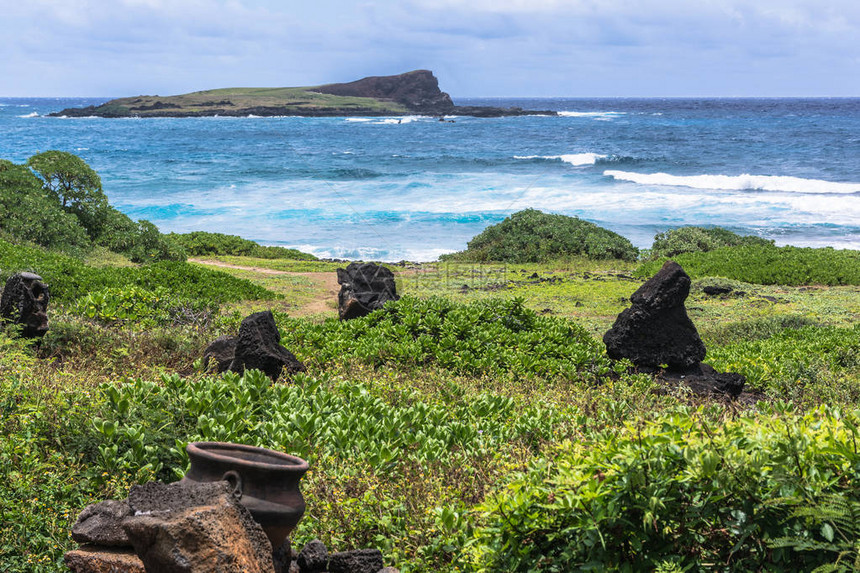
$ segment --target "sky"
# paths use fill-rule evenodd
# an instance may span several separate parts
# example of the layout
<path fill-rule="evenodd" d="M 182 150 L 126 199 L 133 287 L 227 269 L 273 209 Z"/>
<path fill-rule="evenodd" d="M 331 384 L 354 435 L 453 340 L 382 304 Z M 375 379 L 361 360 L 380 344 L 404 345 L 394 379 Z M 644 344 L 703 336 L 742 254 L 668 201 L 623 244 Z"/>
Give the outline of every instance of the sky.
<path fill-rule="evenodd" d="M 0 97 L 169 95 L 222 87 L 297 86 L 348 81 L 371 75 L 389 75 L 416 69 L 432 69 L 441 87 L 454 97 L 533 97 L 860 96 L 860 0 L 407 0 L 397 1 L 317 0 L 0 0 Z"/>

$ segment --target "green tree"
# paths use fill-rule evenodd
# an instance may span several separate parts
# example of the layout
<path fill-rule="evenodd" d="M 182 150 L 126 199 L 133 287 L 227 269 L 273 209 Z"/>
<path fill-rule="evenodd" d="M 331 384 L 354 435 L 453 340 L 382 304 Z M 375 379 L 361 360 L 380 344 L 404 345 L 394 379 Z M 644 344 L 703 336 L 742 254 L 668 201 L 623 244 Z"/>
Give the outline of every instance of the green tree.
<path fill-rule="evenodd" d="M 110 207 L 99 176 L 83 159 L 71 153 L 55 150 L 51 150 L 32 156 L 26 163 L 42 180 L 44 189 L 54 194 L 58 199 L 65 210 L 77 216 L 91 238 L 97 238 L 101 233 Z"/>

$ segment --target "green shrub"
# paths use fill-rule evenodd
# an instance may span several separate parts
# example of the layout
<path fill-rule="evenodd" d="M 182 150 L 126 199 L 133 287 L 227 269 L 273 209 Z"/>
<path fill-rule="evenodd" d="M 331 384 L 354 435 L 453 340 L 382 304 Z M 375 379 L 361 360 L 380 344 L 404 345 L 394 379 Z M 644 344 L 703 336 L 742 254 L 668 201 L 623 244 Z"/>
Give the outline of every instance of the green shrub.
<path fill-rule="evenodd" d="M 594 259 L 620 259 L 631 261 L 637 258 L 638 250 L 625 238 L 613 232 L 578 218 L 555 214 L 547 214 L 534 209 L 527 209 L 513 214 L 501 222 L 488 228 L 468 242 L 467 250 L 440 258 L 444 260 L 452 260 L 478 262 L 490 261 L 515 263 L 546 262 L 579 255 Z"/>
<path fill-rule="evenodd" d="M 658 233 L 649 252 L 649 258 L 673 257 L 682 253 L 693 252 L 707 252 L 721 247 L 747 245 L 756 246 L 766 246 L 773 245 L 773 241 L 754 236 L 742 236 L 721 227 L 708 228 L 692 226 L 687 226 Z"/>
<path fill-rule="evenodd" d="M 749 386 L 782 398 L 824 403 L 837 399 L 843 403 L 855 402 L 860 396 L 860 388 L 855 381 L 860 370 L 860 324 L 850 328 L 805 326 L 801 328 L 782 330 L 767 338 L 743 340 L 709 350 L 707 361 L 719 370 L 737 372 L 745 375 Z M 855 372 L 855 377 L 844 376 L 849 372 Z"/>
<path fill-rule="evenodd" d="M 799 544 L 783 543 L 786 537 L 825 544 L 833 538 L 833 531 L 796 512 L 798 503 L 818 505 L 820 501 L 833 505 L 832 496 L 851 504 L 860 501 L 858 474 L 858 411 L 847 414 L 821 409 L 800 416 L 777 406 L 773 412 L 728 421 L 708 422 L 706 412 L 685 410 L 647 422 L 631 422 L 624 431 L 598 431 L 582 440 L 560 444 L 483 504 L 474 541 L 466 547 L 474 570 L 482 572 L 509 571 L 652 571 L 656 569 L 756 571 L 806 571 L 834 562 L 839 553 L 824 551 L 803 551 Z M 845 529 L 851 536 L 845 543 L 855 550 L 860 539 L 860 527 Z"/>
<path fill-rule="evenodd" d="M 860 285 L 860 250 L 836 250 L 832 248 L 803 248 L 788 246 L 782 247 L 755 245 L 733 247 L 725 247 L 706 252 L 685 253 L 672 258 L 693 278 L 709 277 L 723 277 L 755 284 L 804 285 Z M 636 270 L 634 276 L 649 277 L 656 273 L 666 260 L 662 258 L 645 263 Z"/>
<path fill-rule="evenodd" d="M 175 302 L 192 300 L 200 303 L 217 305 L 227 302 L 246 300 L 270 299 L 276 295 L 249 281 L 233 277 L 225 273 L 178 261 L 163 261 L 135 267 L 106 267 L 98 268 L 86 265 L 79 259 L 33 247 L 12 244 L 0 239 L 0 278 L 4 281 L 14 272 L 29 271 L 39 273 L 51 288 L 52 295 L 58 300 L 73 301 L 90 293 L 109 288 L 127 288 L 135 286 L 151 291 L 163 288 Z"/>
<path fill-rule="evenodd" d="M 319 324 L 293 319 L 281 320 L 282 343 L 300 355 L 300 359 L 323 365 L 351 360 L 376 366 L 390 363 L 411 369 L 433 364 L 456 373 L 475 375 L 489 375 L 508 372 L 518 376 L 558 377 L 571 380 L 608 372 L 609 366 L 601 344 L 592 338 L 585 329 L 568 320 L 541 316 L 525 307 L 522 299 L 490 299 L 462 305 L 440 297 L 422 299 L 406 296 L 397 301 L 387 303 L 384 308 L 365 317 L 346 321 L 331 319 Z"/>
<path fill-rule="evenodd" d="M 182 234 L 172 233 L 168 235 L 170 239 L 183 248 L 189 256 L 211 256 L 215 255 L 236 256 L 244 256 L 268 259 L 317 260 L 316 256 L 296 250 L 277 246 L 262 246 L 257 243 L 235 235 L 197 231 Z"/>
<path fill-rule="evenodd" d="M 159 288 L 154 292 L 135 286 L 120 288 L 109 288 L 89 293 L 76 301 L 76 309 L 79 315 L 108 324 L 130 324 L 143 328 L 165 322 L 169 317 L 165 303 L 168 295 L 165 289 Z"/>

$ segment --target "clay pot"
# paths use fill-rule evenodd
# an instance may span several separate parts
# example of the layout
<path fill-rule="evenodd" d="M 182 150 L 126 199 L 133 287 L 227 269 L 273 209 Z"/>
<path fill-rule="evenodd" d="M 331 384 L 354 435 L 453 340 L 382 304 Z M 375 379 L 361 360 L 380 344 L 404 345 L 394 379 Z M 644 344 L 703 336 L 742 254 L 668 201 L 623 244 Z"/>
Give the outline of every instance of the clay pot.
<path fill-rule="evenodd" d="M 274 547 L 279 547 L 297 524 L 305 512 L 305 502 L 299 488 L 299 481 L 308 469 L 308 463 L 300 458 L 272 450 L 240 444 L 217 442 L 192 442 L 186 447 L 192 466 L 182 481 L 204 482 L 227 481 L 232 485 L 235 496 L 250 512 L 255 521 L 260 524 Z"/>

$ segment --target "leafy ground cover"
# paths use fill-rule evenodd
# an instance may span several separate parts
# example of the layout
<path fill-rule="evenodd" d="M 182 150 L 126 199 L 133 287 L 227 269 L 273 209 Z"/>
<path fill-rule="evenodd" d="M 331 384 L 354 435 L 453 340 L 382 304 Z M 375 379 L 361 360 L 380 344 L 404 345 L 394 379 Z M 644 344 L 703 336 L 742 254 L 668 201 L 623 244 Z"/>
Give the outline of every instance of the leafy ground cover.
<path fill-rule="evenodd" d="M 92 501 L 125 495 L 129 485 L 156 478 L 174 480 L 186 470 L 185 443 L 200 439 L 240 441 L 302 455 L 312 463 L 302 486 L 309 508 L 293 537 L 297 545 L 319 537 L 336 549 L 376 546 L 402 571 L 736 570 L 810 571 L 818 566 L 849 570 L 857 558 L 858 522 L 856 429 L 858 424 L 860 287 L 799 287 L 732 282 L 735 293 L 708 297 L 701 288 L 727 279 L 698 278 L 687 305 L 707 344 L 711 364 L 744 372 L 763 399 L 758 405 L 738 406 L 670 390 L 605 358 L 599 338 L 643 279 L 632 276 L 635 262 L 568 259 L 565 263 L 468 265 L 412 265 L 394 267 L 404 299 L 376 314 L 340 324 L 331 305 L 314 314 L 304 310 L 331 291 L 313 275 L 274 275 L 262 271 L 332 273 L 329 262 L 225 258 L 252 270 L 224 269 L 233 276 L 196 264 L 115 268 L 113 259 L 103 268 L 0 241 L 0 269 L 39 271 L 63 293 L 51 307 L 52 329 L 39 347 L 27 345 L 5 330 L 0 334 L 0 563 L 9 571 L 63 571 L 62 553 L 74 546 L 68 532 L 79 510 Z M 198 360 L 208 340 L 235 332 L 245 311 L 262 306 L 273 306 L 284 344 L 308 364 L 308 373 L 274 383 L 260 374 L 215 376 Z M 223 302 L 219 313 L 193 316 L 177 327 L 163 316 L 160 302 L 209 292 Z"/>
<path fill-rule="evenodd" d="M 692 252 L 680 254 L 673 259 L 693 277 L 723 277 L 755 284 L 776 285 L 860 285 L 860 251 L 819 248 L 778 247 L 763 245 L 744 245 L 735 247 L 725 247 L 705 252 Z M 645 277 L 653 275 L 667 259 L 661 258 L 643 265 L 636 272 L 636 276 Z"/>

